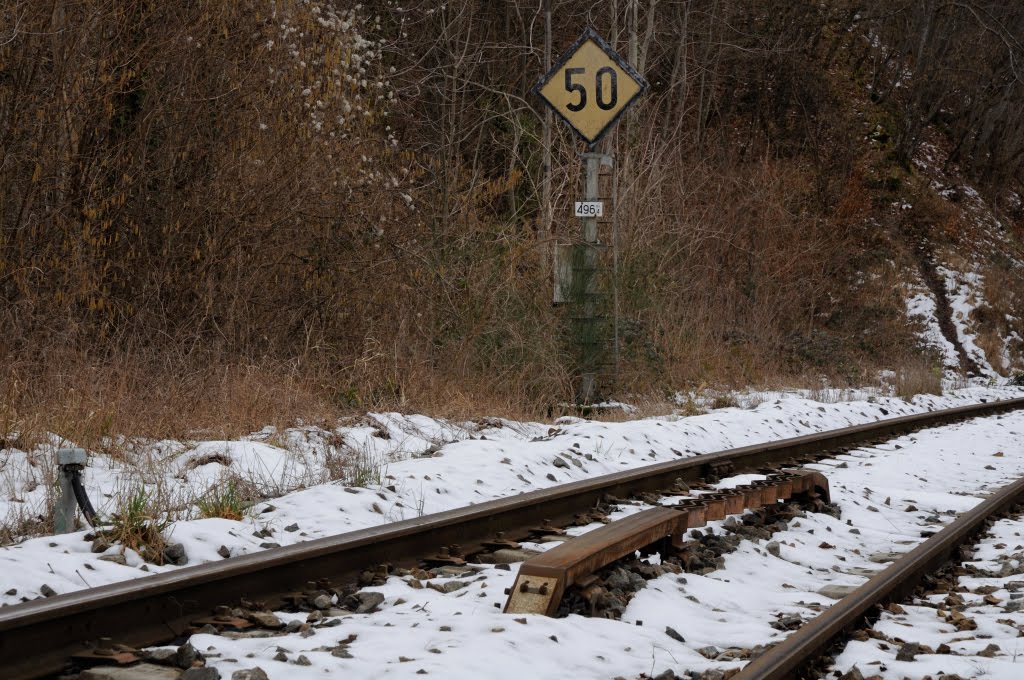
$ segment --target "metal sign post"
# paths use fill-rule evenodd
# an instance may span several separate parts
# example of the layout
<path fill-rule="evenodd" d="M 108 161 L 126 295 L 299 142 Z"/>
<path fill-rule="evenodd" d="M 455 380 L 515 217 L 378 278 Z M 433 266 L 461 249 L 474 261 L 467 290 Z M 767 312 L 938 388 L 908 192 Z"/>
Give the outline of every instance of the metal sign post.
<path fill-rule="evenodd" d="M 595 152 L 596 145 L 622 115 L 649 86 L 644 78 L 604 41 L 592 28 L 587 28 L 534 87 L 534 92 L 587 144 L 587 151 L 581 155 L 586 171 L 583 201 L 575 203 L 575 213 L 582 221 L 582 239 L 572 250 L 571 269 L 560 264 L 555 268 L 556 278 L 571 274 L 571 282 L 556 279 L 555 300 L 568 302 L 573 326 L 573 335 L 579 351 L 578 362 L 579 383 L 576 392 L 576 404 L 590 404 L 599 396 L 598 374 L 603 347 L 606 343 L 604 324 L 598 309 L 599 292 L 597 278 L 599 251 L 598 217 L 604 213 L 598 190 L 601 164 L 611 165 L 611 156 Z"/>
<path fill-rule="evenodd" d="M 582 263 L 580 300 L 575 321 L 580 328 L 576 334 L 580 347 L 580 380 L 576 395 L 577 404 L 588 404 L 593 402 L 598 390 L 597 376 L 601 360 L 603 337 L 602 320 L 599 315 L 597 278 L 599 251 L 598 216 L 594 214 L 582 218 L 582 243 L 579 247 Z M 585 169 L 584 201 L 588 203 L 597 202 L 600 197 L 599 192 L 600 168 L 602 164 L 611 164 L 611 156 L 590 151 L 581 154 Z"/>

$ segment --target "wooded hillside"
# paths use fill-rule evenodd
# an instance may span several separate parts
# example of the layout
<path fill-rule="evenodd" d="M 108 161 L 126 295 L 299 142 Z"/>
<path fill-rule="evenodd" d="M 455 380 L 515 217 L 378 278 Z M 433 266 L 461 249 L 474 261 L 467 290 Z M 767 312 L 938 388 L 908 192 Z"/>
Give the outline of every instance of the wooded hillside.
<path fill-rule="evenodd" d="M 187 421 L 198 427 L 251 427 L 283 417 L 371 407 L 538 412 L 572 396 L 565 312 L 551 306 L 551 249 L 576 237 L 570 202 L 578 197 L 580 145 L 562 125 L 552 127 L 551 213 L 544 208 L 544 111 L 529 90 L 546 68 L 544 0 L 471 0 L 346 3 L 323 0 L 138 1 L 0 0 L 0 350 L 3 356 L 0 429 L 65 418 L 86 424 L 83 436 L 136 428 L 156 434 Z M 1024 327 L 1012 313 L 1022 282 L 1017 244 L 1024 222 L 1019 189 L 1024 172 L 1024 4 L 1000 1 L 710 0 L 550 0 L 554 56 L 590 24 L 645 75 L 652 88 L 604 145 L 616 157 L 620 371 L 614 394 L 656 394 L 702 384 L 819 381 L 865 385 L 884 367 L 935 375 L 937 358 L 921 350 L 905 309 L 906 280 L 939 281 L 938 266 L 957 253 L 985 270 L 987 310 L 975 319 L 1005 373 L 1015 368 Z M 940 174 L 977 188 L 987 217 L 938 187 Z M 990 226 L 1004 239 L 991 248 L 981 236 Z"/>

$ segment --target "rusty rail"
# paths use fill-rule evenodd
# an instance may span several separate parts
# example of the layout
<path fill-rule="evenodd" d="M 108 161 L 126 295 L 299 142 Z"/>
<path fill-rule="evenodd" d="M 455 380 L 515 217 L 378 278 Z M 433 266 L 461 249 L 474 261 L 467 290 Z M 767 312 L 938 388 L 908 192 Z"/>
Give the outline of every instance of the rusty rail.
<path fill-rule="evenodd" d="M 819 472 L 803 470 L 771 474 L 763 481 L 722 490 L 717 493 L 705 494 L 674 506 L 665 506 L 642 511 L 565 542 L 522 563 L 513 586 L 509 590 L 504 612 L 509 613 L 536 613 L 554 616 L 566 589 L 575 584 L 582 578 L 630 553 L 669 539 L 672 547 L 682 548 L 682 536 L 687 530 L 704 526 L 709 521 L 740 513 L 744 510 L 770 506 L 798 495 L 813 495 L 827 503 L 830 499 L 827 479 Z"/>
<path fill-rule="evenodd" d="M 955 556 L 960 546 L 969 542 L 983 528 L 988 519 L 1009 509 L 1012 505 L 1024 501 L 1024 477 L 1004 487 L 901 558 L 853 592 L 803 626 L 783 641 L 747 665 L 732 680 L 790 680 L 816 676 L 807 674 L 812 663 L 825 653 L 846 632 L 859 625 L 880 606 L 909 597 L 924 576 L 936 570 Z"/>
<path fill-rule="evenodd" d="M 213 607 L 245 598 L 277 604 L 283 592 L 322 578 L 338 581 L 355 578 L 366 566 L 383 563 L 408 564 L 444 545 L 459 543 L 471 552 L 500 532 L 513 533 L 548 519 L 567 522 L 609 494 L 622 497 L 639 492 L 670 488 L 677 478 L 692 483 L 708 475 L 750 471 L 774 465 L 791 464 L 793 460 L 926 427 L 1024 408 L 1024 397 L 907 416 L 805 436 L 671 461 L 395 523 L 207 564 L 8 607 L 0 608 L 0 677 L 16 680 L 37 678 L 60 672 L 69 657 L 87 648 L 87 643 L 104 637 L 132 646 L 148 646 L 170 641 L 187 630 L 191 620 L 209 614 Z"/>
<path fill-rule="evenodd" d="M 662 507 L 645 510 L 568 541 L 521 564 L 514 585 L 508 592 L 508 599 L 504 609 L 505 613 L 536 613 L 551 616 L 555 614 L 566 588 L 572 585 L 578 579 L 630 553 L 667 538 L 675 540 L 686 531 L 688 513 L 672 507 Z"/>

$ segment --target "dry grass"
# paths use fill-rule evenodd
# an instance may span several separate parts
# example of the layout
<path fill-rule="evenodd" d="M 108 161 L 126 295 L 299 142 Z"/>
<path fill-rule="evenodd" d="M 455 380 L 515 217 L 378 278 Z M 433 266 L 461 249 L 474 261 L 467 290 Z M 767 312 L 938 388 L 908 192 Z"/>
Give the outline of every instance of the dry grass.
<path fill-rule="evenodd" d="M 201 518 L 221 518 L 238 521 L 244 519 L 250 512 L 251 502 L 240 489 L 240 485 L 231 479 L 225 483 L 219 484 L 210 489 L 207 494 L 196 500 L 195 504 Z"/>
<path fill-rule="evenodd" d="M 919 361 L 907 361 L 902 367 L 897 370 L 894 385 L 895 395 L 908 401 L 918 394 L 942 395 L 942 369 L 940 365 Z"/>
<path fill-rule="evenodd" d="M 418 365 L 394 367 L 401 389 L 386 395 L 379 386 L 386 381 L 364 369 L 359 375 L 343 371 L 332 372 L 317 365 L 268 361 L 260 363 L 231 363 L 228 358 L 204 360 L 187 357 L 124 355 L 102 361 L 65 351 L 48 355 L 43 362 L 32 364 L 24 361 L 9 363 L 0 374 L 0 432 L 6 446 L 31 451 L 52 433 L 91 450 L 122 456 L 129 441 L 122 437 L 161 439 L 233 439 L 270 425 L 282 430 L 299 422 L 331 424 L 344 417 L 376 410 L 415 412 L 456 419 L 475 417 L 482 413 L 516 419 L 542 418 L 545 408 L 509 385 L 522 386 L 523 377 L 498 386 L 491 380 L 465 380 L 441 367 L 429 371 Z"/>
<path fill-rule="evenodd" d="M 397 410 L 456 418 L 486 414 L 533 420 L 573 398 L 573 352 L 565 311 L 552 309 L 547 244 L 537 241 L 540 149 L 535 117 L 515 98 L 493 102 L 493 82 L 513 92 L 522 69 L 487 70 L 506 57 L 404 62 L 416 49 L 366 58 L 364 76 L 335 87 L 332 70 L 358 41 L 352 30 L 377 38 L 389 30 L 357 15 L 341 35 L 316 18 L 328 3 L 284 2 L 275 5 L 300 36 L 293 51 L 265 48 L 282 37 L 249 5 L 225 4 L 206 13 L 193 3 L 162 3 L 143 16 L 115 3 L 88 0 L 62 14 L 36 8 L 26 14 L 26 29 L 0 47 L 0 59 L 24 90 L 9 98 L 11 162 L 0 166 L 3 206 L 30 205 L 0 214 L 12 241 L 0 258 L 0 357 L 0 435 L 26 450 L 52 432 L 94 450 L 125 455 L 124 435 L 155 438 L 236 437 L 267 425 L 324 421 L 373 410 Z M 640 395 L 641 413 L 665 410 L 664 394 L 701 387 L 787 384 L 861 385 L 914 349 L 898 283 L 913 259 L 900 231 L 920 227 L 952 240 L 960 231 L 956 211 L 886 158 L 888 149 L 864 150 L 864 125 L 879 112 L 845 74 L 841 55 L 828 69 L 815 60 L 754 59 L 741 49 L 682 72 L 663 102 L 649 97 L 613 137 L 618 176 L 620 380 L 613 394 Z M 441 13 L 411 27 L 401 43 L 434 54 L 518 54 L 524 65 L 534 57 L 518 35 L 481 35 L 499 25 L 476 12 Z M 579 225 L 564 214 L 579 176 L 575 141 L 558 127 L 553 147 L 554 241 L 575 239 Z M 134 40 L 110 42 L 75 13 L 97 15 Z M 72 84 L 56 88 L 50 70 L 38 71 L 41 56 L 59 59 Z M 63 149 L 101 128 L 118 133 L 69 155 Z M 299 59 L 313 93 L 266 73 L 293 73 Z M 910 192 L 915 208 L 906 218 L 889 214 L 900 191 Z M 341 115 L 356 93 L 373 102 L 361 116 Z M 416 97 L 367 97 L 365 86 L 419 93 Z M 55 55 L 49 36 L 59 31 L 79 48 Z M 136 64 L 96 78 L 82 64 Z M 436 101 L 438 76 L 465 89 Z M 568 3 L 562 17 L 592 13 L 586 3 Z M 736 16 L 760 28 L 762 11 L 743 11 Z M 693 100 L 716 102 L 708 112 L 691 111 Z M 311 121 L 311 101 L 324 106 L 323 120 Z M 435 44 L 436 34 L 460 36 L 447 46 Z M 707 84 L 731 82 L 728 98 Z M 55 124 L 38 126 L 36 111 Z M 149 120 L 167 133 L 154 137 Z"/>
<path fill-rule="evenodd" d="M 91 361 L 87 356 L 64 354 L 40 365 L 12 364 L 2 377 L 8 396 L 0 412 L 5 431 L 19 433 L 19 448 L 29 450 L 50 431 L 87 448 L 116 454 L 117 435 L 163 439 L 189 437 L 200 432 L 211 438 L 233 438 L 268 424 L 283 425 L 300 417 L 309 419 L 326 418 L 337 411 L 311 377 L 288 366 L 269 362 L 259 366 L 194 362 L 159 362 L 128 355 L 115 360 Z"/>
<path fill-rule="evenodd" d="M 159 564 L 164 564 L 164 550 L 168 545 L 163 531 L 171 524 L 166 509 L 151 495 L 140 487 L 131 492 L 120 495 L 117 511 L 110 516 L 108 526 L 98 533 L 108 541 L 139 553 L 147 561 Z"/>

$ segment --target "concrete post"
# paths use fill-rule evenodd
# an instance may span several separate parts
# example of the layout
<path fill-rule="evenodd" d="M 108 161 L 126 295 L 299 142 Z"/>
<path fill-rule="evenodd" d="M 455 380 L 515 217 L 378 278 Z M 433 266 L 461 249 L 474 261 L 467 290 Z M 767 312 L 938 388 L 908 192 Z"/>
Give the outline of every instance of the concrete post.
<path fill-rule="evenodd" d="M 60 495 L 57 501 L 54 511 L 54 526 L 55 534 L 72 533 L 75 529 L 75 519 L 77 508 L 77 503 L 71 481 L 72 473 L 76 470 L 80 471 L 86 462 L 86 450 L 79 448 L 62 448 L 57 451 L 57 457 Z"/>

